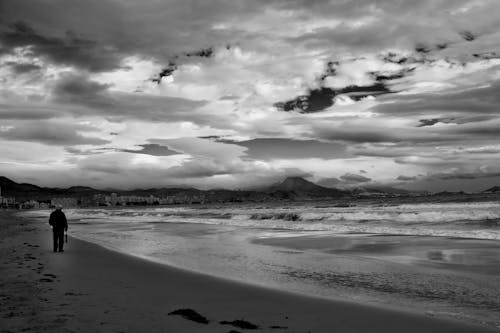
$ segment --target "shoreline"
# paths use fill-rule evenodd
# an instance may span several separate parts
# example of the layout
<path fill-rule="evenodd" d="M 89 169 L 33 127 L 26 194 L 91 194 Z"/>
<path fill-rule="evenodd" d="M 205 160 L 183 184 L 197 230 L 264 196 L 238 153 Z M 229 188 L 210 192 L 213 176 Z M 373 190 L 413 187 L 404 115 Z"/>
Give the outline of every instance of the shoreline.
<path fill-rule="evenodd" d="M 301 295 L 192 272 L 126 254 L 71 237 L 65 253 L 51 253 L 51 235 L 40 226 L 2 211 L 0 215 L 1 230 L 0 249 L 4 266 L 2 270 L 1 299 L 8 306 L 1 310 L 0 332 L 18 331 L 24 329 L 40 332 L 68 331 L 179 332 L 219 332 L 240 331 L 244 329 L 219 323 L 241 319 L 259 326 L 258 332 L 401 332 L 493 332 L 497 330 L 383 308 Z M 201 324 L 167 313 L 184 308 L 193 309 L 211 321 L 207 324 Z"/>

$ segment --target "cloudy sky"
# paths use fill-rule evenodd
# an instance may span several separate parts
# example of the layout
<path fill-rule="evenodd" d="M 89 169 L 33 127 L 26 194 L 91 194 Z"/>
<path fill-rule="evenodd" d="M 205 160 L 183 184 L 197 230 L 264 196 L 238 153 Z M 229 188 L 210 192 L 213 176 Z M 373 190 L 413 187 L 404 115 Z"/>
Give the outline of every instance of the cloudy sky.
<path fill-rule="evenodd" d="M 272 183 L 287 176 L 302 176 L 326 186 L 342 187 L 384 185 L 421 190 L 482 190 L 500 182 L 500 0 L 383 0 L 359 1 L 337 0 L 139 0 L 0 0 L 0 174 L 19 181 L 53 186 L 88 185 L 103 188 L 126 188 L 176 185 L 203 187 L 246 188 Z"/>

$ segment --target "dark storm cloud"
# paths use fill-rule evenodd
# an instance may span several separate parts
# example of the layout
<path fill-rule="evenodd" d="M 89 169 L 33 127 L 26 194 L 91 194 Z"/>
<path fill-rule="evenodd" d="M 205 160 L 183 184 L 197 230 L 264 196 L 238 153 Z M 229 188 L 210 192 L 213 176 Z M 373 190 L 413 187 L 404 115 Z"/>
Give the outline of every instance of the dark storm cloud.
<path fill-rule="evenodd" d="M 61 40 L 80 49 L 80 43 L 72 43 L 54 32 L 71 30 L 83 34 L 79 38 L 92 44 L 94 50 L 102 50 L 101 57 L 95 57 L 101 65 L 96 68 L 116 67 L 120 62 L 106 60 L 133 54 L 152 56 L 162 61 L 169 61 L 173 55 L 186 50 L 203 57 L 212 54 L 206 46 L 220 44 L 229 45 L 243 41 L 261 41 L 275 45 L 281 43 L 298 44 L 310 48 L 316 46 L 322 49 L 327 45 L 356 49 L 381 49 L 413 45 L 422 39 L 427 39 L 433 44 L 455 38 L 467 43 L 458 34 L 465 29 L 460 26 L 464 17 L 475 26 L 472 30 L 479 33 L 492 24 L 487 14 L 495 11 L 495 4 L 476 8 L 455 16 L 456 25 L 444 24 L 451 13 L 466 5 L 466 1 L 439 2 L 427 0 L 418 2 L 393 0 L 358 3 L 343 1 L 246 1 L 242 0 L 226 1 L 141 1 L 133 2 L 88 0 L 84 2 L 68 0 L 57 0 L 38 2 L 26 0 L 3 1 L 1 20 L 4 24 L 11 24 L 15 21 L 25 22 L 36 29 L 36 35 L 43 38 L 42 45 L 53 39 Z M 326 20 L 339 20 L 340 24 L 330 28 L 311 29 L 309 33 L 293 34 L 288 38 L 277 38 L 269 27 L 261 27 L 265 32 L 243 24 L 253 21 L 264 13 L 275 11 L 290 14 L 301 24 L 316 18 Z M 213 25 L 228 23 L 229 28 L 215 29 Z M 419 18 L 428 18 L 431 11 L 433 19 L 424 20 Z M 351 21 L 360 22 L 360 25 L 350 25 Z M 90 56 L 96 56 L 97 52 L 91 51 Z M 77 58 L 76 63 L 86 66 Z M 364 22 L 369 17 L 376 19 Z M 444 13 L 445 19 L 440 18 Z"/>
<path fill-rule="evenodd" d="M 419 120 L 420 125 L 417 125 L 417 127 L 421 127 L 432 126 L 438 123 L 448 123 L 454 120 L 454 118 L 434 118 L 430 119 L 423 119 Z"/>
<path fill-rule="evenodd" d="M 409 68 L 405 68 L 398 71 L 394 71 L 389 73 L 379 72 L 374 72 L 370 73 L 373 77 L 375 81 L 380 82 L 378 83 L 386 84 L 388 81 L 401 79 L 407 76 L 414 71 L 415 71 L 416 67 L 411 67 Z"/>
<path fill-rule="evenodd" d="M 473 56 L 475 58 L 481 59 L 483 60 L 500 59 L 500 55 L 496 52 L 489 51 L 489 52 L 474 53 Z"/>
<path fill-rule="evenodd" d="M 105 108 L 113 106 L 113 101 L 106 95 L 107 91 L 110 86 L 109 84 L 103 84 L 90 80 L 86 75 L 68 74 L 62 77 L 55 85 L 52 92 L 57 102 L 81 105 L 98 108 L 101 107 Z"/>
<path fill-rule="evenodd" d="M 323 178 L 318 181 L 317 184 L 321 186 L 328 187 L 335 187 L 343 183 L 342 181 L 337 178 L 333 177 L 329 178 Z"/>
<path fill-rule="evenodd" d="M 339 89 L 334 89 L 325 87 L 309 90 L 308 94 L 296 97 L 296 98 L 288 101 L 275 103 L 275 107 L 279 110 L 284 111 L 298 111 L 304 113 L 309 113 L 321 111 L 333 105 L 334 105 L 334 97 L 341 94 L 347 95 L 353 100 L 358 101 L 366 97 L 387 94 L 392 92 L 390 90 L 382 81 L 369 86 L 349 86 Z"/>
<path fill-rule="evenodd" d="M 366 177 L 364 176 L 351 173 L 347 173 L 341 176 L 340 175 L 340 179 L 346 182 L 355 183 L 362 183 L 371 181 L 371 178 Z"/>
<path fill-rule="evenodd" d="M 354 122 L 352 123 L 347 123 L 337 127 L 322 125 L 316 125 L 313 130 L 314 135 L 324 140 L 333 141 L 344 141 L 356 143 L 410 143 L 414 144 L 435 143 L 457 140 L 458 136 L 455 134 L 444 133 L 437 131 L 435 132 L 415 129 L 393 128 L 387 128 L 380 125 L 369 126 L 366 124 L 358 124 Z M 364 150 L 360 149 L 360 154 Z"/>
<path fill-rule="evenodd" d="M 486 116 L 465 116 L 453 118 L 440 118 L 420 119 L 418 127 L 426 127 L 441 123 L 446 124 L 464 124 L 480 122 L 484 122 L 490 120 L 496 119 L 495 116 L 484 115 Z"/>
<path fill-rule="evenodd" d="M 424 115 L 430 112 L 435 114 L 440 113 L 444 115 L 451 114 L 461 114 L 469 117 L 473 114 L 478 115 L 496 115 L 498 112 L 498 106 L 500 103 L 500 94 L 497 93 L 500 91 L 500 80 L 491 82 L 488 86 L 470 88 L 466 90 L 454 91 L 446 91 L 438 93 L 428 93 L 394 96 L 387 98 L 392 103 L 386 103 L 376 106 L 372 111 L 382 114 L 396 114 L 419 115 Z"/>
<path fill-rule="evenodd" d="M 145 144 L 141 145 L 137 145 L 142 148 L 140 150 L 136 150 L 124 149 L 119 151 L 138 154 L 144 154 L 154 156 L 168 156 L 182 154 L 182 153 L 170 149 L 166 146 L 164 146 L 157 144 Z"/>
<path fill-rule="evenodd" d="M 413 176 L 407 176 L 401 175 L 397 177 L 396 180 L 403 181 L 413 181 L 417 179 L 417 177 Z"/>
<path fill-rule="evenodd" d="M 205 57 L 210 54 L 210 48 L 202 49 L 208 45 L 214 45 L 222 41 L 226 44 L 241 40 L 249 33 L 242 31 L 218 31 L 210 27 L 229 18 L 237 20 L 251 17 L 262 10 L 263 5 L 273 7 L 266 2 L 228 1 L 135 1 L 91 0 L 83 2 L 76 0 L 31 1 L 27 0 L 3 0 L 0 16 L 0 25 L 4 24 L 1 43 L 8 49 L 18 46 L 32 47 L 34 52 L 55 62 L 74 66 L 93 71 L 104 71 L 118 68 L 122 59 L 129 55 L 139 55 L 154 58 L 162 62 L 166 62 L 176 55 L 186 51 L 197 57 Z"/>
<path fill-rule="evenodd" d="M 109 149 L 88 149 L 84 150 L 73 147 L 65 147 L 64 151 L 65 150 L 68 153 L 74 155 L 85 155 L 89 156 L 93 155 L 102 154 L 109 151 Z"/>
<path fill-rule="evenodd" d="M 33 108 L 30 104 L 29 106 L 6 104 L 0 104 L 0 119 L 10 119 L 12 120 L 16 119 L 20 120 L 37 119 L 48 119 L 56 117 L 59 114 L 50 108 L 41 107 Z"/>
<path fill-rule="evenodd" d="M 191 118 L 195 121 L 204 122 L 211 122 L 210 115 L 202 116 L 188 113 L 208 103 L 203 101 L 196 101 L 173 97 L 147 95 L 138 93 L 130 93 L 114 92 L 109 90 L 110 85 L 96 82 L 91 80 L 88 76 L 71 73 L 63 76 L 54 86 L 52 90 L 52 98 L 55 102 L 69 106 L 65 112 L 79 116 L 88 115 L 99 115 L 111 118 L 116 120 L 135 119 L 155 121 L 169 120 L 186 121 Z"/>
<path fill-rule="evenodd" d="M 200 57 L 209 58 L 213 55 L 214 51 L 213 47 L 208 47 L 210 48 L 205 48 L 197 51 L 187 52 L 184 54 L 188 57 Z"/>
<path fill-rule="evenodd" d="M 248 158 L 260 160 L 285 159 L 318 158 L 329 159 L 352 157 L 352 155 L 346 152 L 346 145 L 338 143 L 330 143 L 311 140 L 300 140 L 276 138 L 258 138 L 246 141 L 233 141 L 220 139 L 216 141 L 229 143 L 249 148 L 245 153 Z"/>
<path fill-rule="evenodd" d="M 478 37 L 475 34 L 470 31 L 463 30 L 465 31 L 459 31 L 460 36 L 465 40 L 470 42 L 475 40 Z"/>
<path fill-rule="evenodd" d="M 163 78 L 166 77 L 171 76 L 176 69 L 178 68 L 176 64 L 173 62 L 169 62 L 168 66 L 161 70 L 161 72 L 155 77 L 151 79 L 152 82 L 156 82 L 154 83 L 160 84 Z"/>
<path fill-rule="evenodd" d="M 8 48 L 23 47 L 28 47 L 34 56 L 43 57 L 54 63 L 59 64 L 73 66 L 96 72 L 111 70 L 120 67 L 121 57 L 113 48 L 100 46 L 97 42 L 80 37 L 71 31 L 67 31 L 63 37 L 46 36 L 38 32 L 30 24 L 20 21 L 11 24 L 0 33 L 0 42 L 3 46 Z"/>
<path fill-rule="evenodd" d="M 474 179 L 487 178 L 498 177 L 500 176 L 500 172 L 455 172 L 453 173 L 436 173 L 431 175 L 426 179 L 453 180 L 465 180 Z"/>
<path fill-rule="evenodd" d="M 339 64 L 339 62 L 337 61 L 329 61 L 328 63 L 327 61 L 325 72 L 320 77 L 320 81 L 324 81 L 327 77 L 334 76 L 337 74 L 337 68 L 336 68 Z"/>
<path fill-rule="evenodd" d="M 17 62 L 9 61 L 3 64 L 11 68 L 14 73 L 19 75 L 41 70 L 43 68 L 42 67 L 36 64 L 30 63 L 23 63 Z"/>
<path fill-rule="evenodd" d="M 0 130 L 0 138 L 7 140 L 32 142 L 50 145 L 72 146 L 70 145 L 100 145 L 109 143 L 109 141 L 95 137 L 89 137 L 81 135 L 79 132 L 84 132 L 95 131 L 96 129 L 90 126 L 82 125 L 74 125 L 61 122 L 40 121 L 38 122 L 21 122 L 6 130 Z"/>

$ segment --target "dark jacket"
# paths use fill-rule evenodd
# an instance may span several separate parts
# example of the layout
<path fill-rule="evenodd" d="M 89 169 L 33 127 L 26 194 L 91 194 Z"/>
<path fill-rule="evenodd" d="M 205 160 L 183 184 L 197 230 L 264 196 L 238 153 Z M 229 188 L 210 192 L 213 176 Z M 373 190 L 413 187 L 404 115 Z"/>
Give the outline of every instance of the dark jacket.
<path fill-rule="evenodd" d="M 60 210 L 56 210 L 51 213 L 49 220 L 49 224 L 53 227 L 54 230 L 63 230 L 61 229 L 67 230 L 68 228 L 67 220 L 65 214 Z"/>

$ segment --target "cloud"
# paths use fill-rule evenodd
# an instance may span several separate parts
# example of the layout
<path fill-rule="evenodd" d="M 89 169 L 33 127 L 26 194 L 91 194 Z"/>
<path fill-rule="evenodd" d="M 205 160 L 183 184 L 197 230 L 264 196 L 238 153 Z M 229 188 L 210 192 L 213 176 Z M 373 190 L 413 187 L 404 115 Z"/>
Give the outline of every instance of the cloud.
<path fill-rule="evenodd" d="M 20 75 L 29 73 L 41 70 L 42 66 L 36 64 L 30 63 L 25 63 L 19 62 L 9 61 L 3 64 L 7 66 L 8 66 L 12 69 L 15 74 Z"/>
<path fill-rule="evenodd" d="M 228 144 L 215 141 L 209 139 L 197 138 L 179 138 L 177 139 L 150 139 L 149 142 L 155 144 L 166 146 L 170 149 L 179 152 L 200 158 L 207 158 L 216 161 L 230 161 L 237 160 L 244 156 L 247 148 L 234 144 Z"/>
<path fill-rule="evenodd" d="M 64 112 L 78 116 L 91 115 L 98 115 L 113 118 L 119 121 L 126 119 L 147 119 L 151 121 L 172 120 L 177 120 L 182 121 L 190 118 L 189 113 L 206 104 L 206 101 L 194 101 L 181 98 L 152 95 L 140 93 L 130 93 L 114 91 L 110 90 L 111 84 L 100 83 L 91 79 L 86 75 L 71 73 L 64 73 L 55 83 L 52 89 L 52 98 L 54 102 L 68 106 Z M 203 115 L 198 118 L 194 114 L 193 119 L 198 119 L 203 120 Z"/>
<path fill-rule="evenodd" d="M 179 152 L 172 150 L 171 151 L 168 147 L 156 144 L 144 144 L 142 145 L 137 145 L 143 149 L 135 150 L 127 149 L 123 149 L 120 151 L 125 152 L 139 154 L 144 154 L 154 156 L 167 156 L 180 154 Z"/>
<path fill-rule="evenodd" d="M 84 132 L 95 131 L 96 129 L 90 126 L 82 125 L 74 125 L 61 122 L 39 121 L 37 122 L 21 122 L 0 131 L 0 138 L 5 140 L 34 142 L 43 143 L 49 145 L 71 146 L 72 145 L 100 145 L 108 143 L 110 142 L 101 138 L 84 136 L 78 132 Z"/>
<path fill-rule="evenodd" d="M 396 179 L 396 180 L 403 181 L 413 181 L 417 179 L 417 177 L 413 176 L 409 176 L 399 175 Z"/>
<path fill-rule="evenodd" d="M 455 171 L 447 173 L 435 173 L 428 177 L 428 179 L 452 180 L 465 180 L 472 179 L 487 178 L 500 177 L 500 172 L 485 172 L 481 171 L 471 172 L 466 172 Z"/>
<path fill-rule="evenodd" d="M 487 83 L 487 85 L 479 87 L 468 87 L 464 89 L 454 89 L 438 93 L 428 93 L 392 96 L 389 103 L 384 103 L 374 107 L 373 111 L 380 114 L 387 114 L 424 115 L 430 112 L 444 116 L 470 116 L 472 113 L 476 115 L 491 115 L 496 113 L 498 103 L 500 102 L 500 97 L 495 93 L 500 87 L 500 79 Z"/>
<path fill-rule="evenodd" d="M 371 178 L 366 177 L 364 176 L 351 173 L 347 173 L 341 176 L 340 175 L 340 179 L 346 182 L 353 183 L 363 183 L 371 181 Z"/>
<path fill-rule="evenodd" d="M 43 107 L 37 107 L 35 108 L 31 105 L 18 105 L 4 104 L 0 104 L 0 119 L 16 119 L 21 120 L 25 119 L 27 120 L 44 119 L 48 119 L 56 117 L 59 114 L 53 110 L 49 108 Z"/>
<path fill-rule="evenodd" d="M 96 72 L 110 70 L 120 67 L 121 59 L 119 54 L 107 47 L 100 46 L 97 42 L 83 38 L 68 30 L 64 37 L 46 36 L 36 31 L 32 26 L 20 20 L 9 25 L 4 31 L 0 33 L 0 40 L 1 44 L 8 48 L 25 47 L 29 48 L 33 55 L 45 58 L 54 63 L 73 66 Z"/>
<path fill-rule="evenodd" d="M 337 178 L 333 177 L 331 178 L 323 178 L 318 181 L 317 184 L 321 186 L 332 188 L 334 188 L 340 185 L 342 185 L 343 182 Z"/>
<path fill-rule="evenodd" d="M 108 88 L 112 85 L 108 84 L 104 84 L 90 80 L 88 76 L 71 73 L 65 73 L 55 84 L 52 93 L 56 101 L 67 104 L 85 105 L 94 108 L 108 108 L 113 107 L 113 100 L 107 93 Z"/>
<path fill-rule="evenodd" d="M 396 0 L 355 2 L 320 0 L 266 1 L 262 0 L 166 1 L 59 0 L 43 1 L 18 0 L 3 2 L 0 19 L 0 154 L 9 167 L 29 162 L 39 166 L 24 169 L 58 182 L 58 176 L 48 176 L 46 165 L 74 180 L 131 185 L 183 182 L 198 186 L 234 187 L 268 181 L 284 175 L 298 166 L 313 179 L 336 179 L 344 185 L 351 184 L 340 176 L 360 174 L 378 184 L 394 182 L 398 175 L 420 175 L 414 180 L 398 180 L 405 186 L 436 187 L 460 183 L 460 179 L 421 180 L 426 175 L 446 173 L 456 169 L 465 175 L 498 161 L 496 142 L 500 126 L 498 112 L 500 83 L 498 46 L 500 24 L 494 13 L 500 11 L 499 1 L 404 1 Z M 36 141 L 51 161 L 27 155 L 24 149 Z M 467 179 L 468 185 L 481 183 L 489 178 Z"/>
<path fill-rule="evenodd" d="M 345 158 L 353 155 L 346 152 L 346 146 L 342 144 L 338 143 L 323 142 L 312 140 L 299 140 L 279 138 L 257 138 L 252 140 L 242 141 L 236 141 L 219 139 L 218 142 L 225 142 L 248 148 L 245 153 L 248 158 L 259 160 L 284 159 L 311 158 L 323 158 L 327 159 L 340 158 Z"/>
<path fill-rule="evenodd" d="M 360 86 L 352 85 L 338 89 L 332 89 L 327 87 L 323 87 L 316 89 L 309 90 L 307 95 L 299 96 L 292 100 L 284 102 L 275 103 L 275 107 L 279 110 L 284 111 L 297 111 L 307 113 L 322 111 L 335 104 L 334 98 L 339 95 L 346 95 L 351 99 L 357 101 L 370 96 L 386 94 L 392 92 L 382 83 L 376 83 L 376 84 L 365 86 Z"/>

